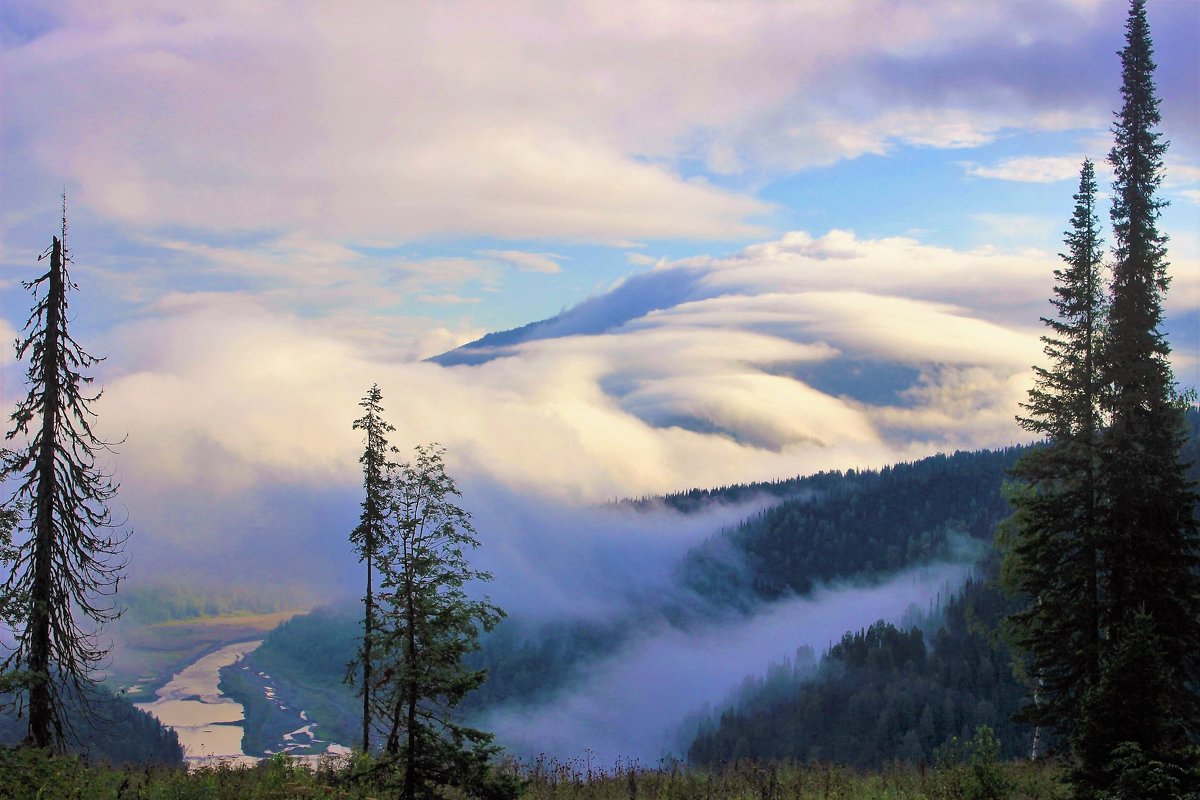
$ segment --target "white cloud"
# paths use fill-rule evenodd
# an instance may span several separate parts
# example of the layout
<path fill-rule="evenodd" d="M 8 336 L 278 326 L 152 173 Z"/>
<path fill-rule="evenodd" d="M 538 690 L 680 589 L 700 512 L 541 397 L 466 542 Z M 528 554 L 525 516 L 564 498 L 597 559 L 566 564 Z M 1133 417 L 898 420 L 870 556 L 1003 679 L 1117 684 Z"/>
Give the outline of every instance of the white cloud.
<path fill-rule="evenodd" d="M 1165 167 L 1166 181 L 1168 185 L 1188 184 L 1200 182 L 1200 166 L 1175 160 L 1168 158 Z"/>
<path fill-rule="evenodd" d="M 1083 157 L 1067 156 L 1024 156 L 1004 160 L 992 166 L 968 165 L 966 170 L 968 174 L 979 177 L 1019 182 L 1048 183 L 1074 179 L 1078 181 Z M 1105 164 L 1097 164 L 1097 171 L 1105 172 Z"/>
<path fill-rule="evenodd" d="M 703 298 L 644 316 L 607 333 L 529 342 L 484 365 L 450 368 L 385 359 L 358 344 L 355 333 L 302 319 L 240 295 L 174 295 L 158 305 L 154 315 L 126 324 L 109 348 L 122 372 L 106 379 L 104 421 L 129 432 L 128 465 L 151 482 L 224 480 L 238 486 L 289 474 L 297 480 L 353 481 L 356 447 L 347 420 L 363 390 L 378 381 L 396 412 L 397 442 L 441 440 L 460 467 L 518 488 L 589 500 L 783 475 L 839 466 L 887 463 L 944 442 L 955 446 L 1001 444 L 1018 435 L 1013 425 L 975 427 L 980 414 L 1011 418 L 1012 403 L 1039 352 L 1036 327 L 1015 328 L 990 317 L 997 292 L 1023 308 L 1047 293 L 1050 263 L 1003 254 L 958 253 L 901 239 L 871 241 L 836 231 L 819 239 L 800 233 L 704 264 Z M 902 405 L 879 407 L 825 392 L 788 376 L 799 366 L 866 358 L 905 363 L 923 371 L 940 364 Z M 423 352 L 459 343 L 463 337 L 442 328 L 412 346 Z M 230 468 L 188 457 L 201 439 L 210 442 L 207 458 L 230 458 Z M 934 390 L 953 380 L 953 396 Z M 920 421 L 937 417 L 942 430 Z"/>
<path fill-rule="evenodd" d="M 552 274 L 561 272 L 561 266 L 558 262 L 565 257 L 554 253 L 539 253 L 510 250 L 486 250 L 480 251 L 481 255 L 492 257 L 513 265 L 522 271 L 547 273 Z"/>
<path fill-rule="evenodd" d="M 0 367 L 6 367 L 16 362 L 15 349 L 12 345 L 17 340 L 18 334 L 16 330 L 7 320 L 0 318 Z"/>
<path fill-rule="evenodd" d="M 1119 12 L 1072 3 L 964 9 L 954 0 L 887 6 L 859 0 L 834 5 L 757 3 L 705 6 L 675 1 L 640 7 L 600 2 L 522 4 L 520 14 L 501 4 L 420 4 L 220 3 L 195 6 L 152 1 L 114 6 L 74 1 L 51 10 L 51 32 L 3 52 L 6 141 L 18 147 L 5 158 L 9 186 L 69 182 L 79 202 L 135 226 L 175 226 L 188 230 L 297 231 L 326 240 L 399 242 L 426 236 L 456 234 L 605 241 L 668 237 L 721 239 L 754 235 L 756 218 L 771 208 L 746 194 L 684 179 L 698 161 L 719 172 L 778 172 L 886 151 L 900 144 L 970 148 L 1011 130 L 1050 130 L 1106 124 L 1109 97 L 1076 80 L 1054 81 L 1034 56 L 1047 46 L 1086 62 L 1112 58 L 1106 32 L 1119 22 Z"/>
<path fill-rule="evenodd" d="M 466 297 L 455 294 L 440 294 L 436 295 L 422 294 L 417 297 L 421 303 L 435 305 L 453 305 L 476 304 L 480 303 L 481 299 L 477 297 Z"/>
<path fill-rule="evenodd" d="M 118 457 L 123 493 L 146 551 L 173 545 L 191 552 L 244 552 L 265 536 L 278 548 L 305 552 L 312 539 L 328 536 L 329 517 L 354 517 L 361 443 L 350 426 L 360 397 L 373 382 L 381 385 L 398 446 L 437 440 L 448 448 L 451 471 L 474 486 L 571 505 L 692 487 L 771 479 L 825 469 L 877 466 L 941 451 L 1005 445 L 1026 439 L 1012 418 L 1040 358 L 1038 314 L 1045 314 L 1056 258 L 1047 254 L 951 250 L 904 238 L 868 240 L 836 230 L 820 237 L 798 232 L 724 258 L 690 259 L 629 278 L 619 291 L 686 285 L 681 296 L 630 317 L 610 314 L 601 296 L 585 309 L 597 332 L 514 343 L 502 356 L 475 366 L 444 367 L 415 360 L 460 344 L 481 332 L 429 324 L 401 331 L 405 347 L 365 346 L 374 323 L 341 312 L 310 317 L 245 293 L 172 293 L 103 341 L 101 435 L 127 439 Z M 1168 294 L 1172 314 L 1194 313 L 1200 299 L 1183 277 Z M 1178 270 L 1192 263 L 1186 252 L 1172 253 Z M 1195 364 L 1195 352 L 1184 347 L 1177 364 Z M 628 296 L 614 296 L 616 306 L 626 310 Z"/>

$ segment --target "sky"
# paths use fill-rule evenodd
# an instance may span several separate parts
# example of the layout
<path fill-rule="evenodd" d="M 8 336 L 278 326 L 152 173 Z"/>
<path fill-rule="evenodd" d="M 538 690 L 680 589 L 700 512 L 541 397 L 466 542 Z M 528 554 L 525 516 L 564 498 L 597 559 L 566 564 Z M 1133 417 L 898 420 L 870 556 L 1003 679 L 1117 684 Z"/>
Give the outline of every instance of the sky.
<path fill-rule="evenodd" d="M 35 277 L 67 197 L 76 339 L 106 360 L 97 370 L 99 431 L 120 444 L 111 460 L 133 531 L 132 564 L 225 562 L 232 578 L 265 559 L 299 572 L 338 552 L 358 513 L 360 437 L 351 428 L 360 397 L 377 381 L 400 449 L 439 440 L 478 520 L 496 519 L 499 553 L 546 538 L 535 507 L 569 530 L 572 511 L 621 497 L 894 462 L 944 451 L 1026 442 L 1013 418 L 1028 387 L 1082 158 L 1095 159 L 1105 200 L 1126 4 L 1112 0 L 757 2 L 249 2 L 0 2 L 0 338 L 15 340 L 32 301 L 19 282 Z M 1149 10 L 1168 153 L 1162 193 L 1173 280 L 1165 305 L 1176 374 L 1183 388 L 1200 384 L 1200 2 L 1151 0 Z M 468 364 L 425 360 L 485 335 L 552 318 Z M 0 400 L 10 408 L 24 391 L 23 366 L 0 350 Z M 496 555 L 495 566 L 518 575 L 542 563 Z"/>

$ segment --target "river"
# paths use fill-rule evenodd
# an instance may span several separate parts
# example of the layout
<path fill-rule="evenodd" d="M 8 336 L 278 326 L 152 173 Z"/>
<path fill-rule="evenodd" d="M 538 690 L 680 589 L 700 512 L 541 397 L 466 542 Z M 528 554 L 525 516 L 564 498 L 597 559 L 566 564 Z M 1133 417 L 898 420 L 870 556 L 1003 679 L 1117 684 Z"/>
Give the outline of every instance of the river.
<path fill-rule="evenodd" d="M 190 767 L 218 761 L 254 764 L 260 759 L 242 753 L 244 709 L 241 704 L 221 694 L 218 686 L 220 669 L 235 662 L 259 646 L 262 641 L 249 641 L 228 645 L 197 660 L 172 677 L 170 681 L 156 692 L 156 701 L 136 706 L 152 714 L 164 724 L 175 729 L 185 750 L 185 757 Z"/>
<path fill-rule="evenodd" d="M 242 704 L 222 694 L 219 687 L 221 669 L 236 663 L 262 643 L 258 640 L 230 644 L 200 658 L 186 667 L 156 692 L 156 701 L 136 705 L 141 709 L 152 714 L 164 724 L 175 729 L 185 750 L 185 759 L 190 767 L 216 763 L 255 764 L 261 759 L 242 752 L 242 741 L 245 710 Z M 313 730 L 318 724 L 309 720 L 305 710 L 297 713 L 300 727 L 283 735 L 278 749 L 266 752 L 283 752 L 293 758 L 314 763 L 322 756 L 345 756 L 351 752 L 348 748 L 316 738 Z M 267 674 L 259 673 L 266 701 L 284 709 Z"/>

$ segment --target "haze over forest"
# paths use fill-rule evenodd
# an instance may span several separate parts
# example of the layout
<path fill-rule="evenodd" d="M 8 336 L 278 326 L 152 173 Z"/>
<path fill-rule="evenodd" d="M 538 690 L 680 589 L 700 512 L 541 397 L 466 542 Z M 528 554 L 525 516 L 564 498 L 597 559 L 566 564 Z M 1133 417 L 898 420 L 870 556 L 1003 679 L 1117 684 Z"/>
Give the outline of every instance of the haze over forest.
<path fill-rule="evenodd" d="M 1118 90 L 1124 4 L 1089 0 L 998 4 L 863 2 L 835 4 L 664 4 L 633 18 L 616 3 L 531 4 L 523 15 L 503 4 L 363 6 L 207 4 L 0 4 L 0 340 L 16 338 L 30 305 L 22 286 L 59 223 L 58 194 L 65 189 L 75 265 L 75 337 L 107 360 L 97 368 L 99 433 L 121 443 L 113 460 L 129 522 L 129 585 L 254 586 L 312 604 L 355 593 L 360 567 L 346 540 L 361 502 L 360 434 L 350 428 L 365 389 L 379 383 L 398 447 L 440 441 L 484 542 L 473 563 L 494 573 L 493 600 L 522 619 L 610 619 L 670 582 L 687 551 L 758 510 L 760 499 L 688 516 L 609 501 L 840 469 L 879 467 L 943 452 L 1022 445 L 1030 438 L 1013 420 L 1043 353 L 1038 337 L 1081 160 L 1092 157 L 1102 172 Z M 1181 387 L 1200 386 L 1200 5 L 1169 1 L 1151 3 L 1167 153 L 1162 229 L 1171 236 L 1166 323 Z M 0 403 L 10 409 L 22 394 L 23 366 L 0 349 Z M 651 669 L 656 647 L 695 648 L 669 630 L 632 653 L 625 669 Z M 812 638 L 816 648 L 880 615 L 870 605 Z M 908 598 L 923 606 L 946 582 L 941 572 Z M 720 678 L 754 670 L 731 655 Z"/>

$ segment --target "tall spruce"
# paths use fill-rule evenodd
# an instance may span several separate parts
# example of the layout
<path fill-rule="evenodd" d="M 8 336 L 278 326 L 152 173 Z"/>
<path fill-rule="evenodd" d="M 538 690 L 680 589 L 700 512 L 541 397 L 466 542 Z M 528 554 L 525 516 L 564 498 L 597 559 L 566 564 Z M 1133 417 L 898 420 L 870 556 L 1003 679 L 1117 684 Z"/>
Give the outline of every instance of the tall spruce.
<path fill-rule="evenodd" d="M 1051 331 L 1042 337 L 1049 367 L 1034 367 L 1035 381 L 1018 421 L 1027 430 L 1045 438 L 1045 445 L 1027 453 L 1012 472 L 1019 483 L 1012 496 L 1016 512 L 1001 541 L 1006 545 L 1005 579 L 1011 588 L 1031 599 L 1029 606 L 1009 618 L 1014 643 L 1027 655 L 1029 672 L 1035 683 L 1034 699 L 1023 715 L 1039 728 L 1044 725 L 1069 738 L 1079 725 L 1081 700 L 1099 678 L 1101 638 L 1098 446 L 1100 436 L 1102 395 L 1099 368 L 1105 307 L 1101 279 L 1103 252 L 1095 206 L 1096 185 L 1092 161 L 1084 159 L 1070 230 L 1065 233 L 1062 267 L 1054 271 L 1054 317 L 1041 319 Z"/>
<path fill-rule="evenodd" d="M 372 701 L 375 623 L 375 594 L 373 579 L 380 549 L 387 539 L 388 491 L 389 472 L 394 468 L 389 456 L 397 450 L 389 445 L 386 436 L 395 429 L 383 419 L 382 392 L 375 383 L 359 403 L 364 415 L 353 422 L 353 429 L 363 431 L 364 451 L 359 460 L 363 470 L 364 497 L 359 523 L 350 534 L 350 538 L 366 568 L 364 602 L 363 637 L 357 661 L 361 671 L 361 692 L 363 700 L 362 721 L 362 750 L 367 753 L 370 748 Z"/>
<path fill-rule="evenodd" d="M 85 374 L 102 360 L 86 352 L 69 333 L 68 292 L 77 288 L 70 278 L 64 197 L 62 232 L 38 261 L 50 258 L 48 271 L 24 285 L 36 298 L 17 347 L 17 358 L 28 359 L 26 397 L 16 406 L 6 440 L 21 442 L 5 455 L 4 476 L 16 485 L 5 508 L 22 512 L 9 560 L 11 571 L 3 589 L 9 612 L 18 625 L 14 646 L 0 666 L 28 718 L 27 744 L 62 750 L 70 732 L 63 714 L 64 700 L 73 695 L 94 718 L 96 712 L 89 704 L 95 682 L 94 672 L 108 652 L 97 637 L 102 626 L 120 616 L 111 603 L 125 565 L 121 553 L 128 535 L 116 531 L 109 505 L 118 487 L 96 458 L 111 446 L 94 434 L 92 405 L 101 394 L 84 392 L 94 378 Z"/>
<path fill-rule="evenodd" d="M 1100 447 L 1103 546 L 1102 627 L 1112 652 L 1120 650 L 1120 637 L 1130 634 L 1136 619 L 1140 636 L 1161 646 L 1161 663 L 1173 665 L 1169 705 L 1179 716 L 1178 725 L 1140 727 L 1127 732 L 1156 731 L 1157 741 L 1134 741 L 1146 755 L 1164 756 L 1178 747 L 1183 731 L 1200 732 L 1200 588 L 1200 546 L 1194 510 L 1197 498 L 1181 460 L 1185 428 L 1183 409 L 1168 359 L 1170 350 L 1162 330 L 1162 297 L 1168 286 L 1165 237 L 1157 228 L 1164 201 L 1155 196 L 1163 177 L 1163 157 L 1168 146 L 1156 129 L 1161 120 L 1154 79 L 1155 64 L 1144 0 L 1132 0 L 1126 27 L 1126 44 L 1121 53 L 1123 102 L 1113 127 L 1115 143 L 1108 157 L 1114 173 L 1111 219 L 1114 239 L 1111 303 L 1102 372 L 1107 388 L 1106 409 L 1109 420 Z M 1080 752 L 1088 758 L 1109 758 L 1091 742 L 1081 742 Z M 1120 737 L 1126 734 L 1089 724 L 1087 736 Z M 1084 762 L 1084 775 L 1097 775 L 1100 765 Z M 1110 657 L 1107 668 L 1118 669 L 1127 661 Z M 1121 676 L 1108 675 L 1106 685 L 1123 685 Z"/>

